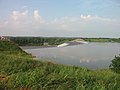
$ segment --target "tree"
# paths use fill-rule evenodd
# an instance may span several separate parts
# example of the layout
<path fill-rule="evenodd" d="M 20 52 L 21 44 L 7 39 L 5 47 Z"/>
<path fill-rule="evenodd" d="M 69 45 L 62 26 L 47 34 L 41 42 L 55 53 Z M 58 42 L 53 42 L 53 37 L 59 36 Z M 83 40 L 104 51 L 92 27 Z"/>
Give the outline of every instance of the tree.
<path fill-rule="evenodd" d="M 118 56 L 114 56 L 116 57 L 112 60 L 112 64 L 110 64 L 109 68 L 113 71 L 117 73 L 120 73 L 120 55 Z"/>

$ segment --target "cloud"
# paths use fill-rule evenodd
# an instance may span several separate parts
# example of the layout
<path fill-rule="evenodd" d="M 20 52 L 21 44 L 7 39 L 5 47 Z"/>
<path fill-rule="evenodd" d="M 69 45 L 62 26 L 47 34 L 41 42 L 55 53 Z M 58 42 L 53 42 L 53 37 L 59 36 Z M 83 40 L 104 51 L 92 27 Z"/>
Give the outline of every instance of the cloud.
<path fill-rule="evenodd" d="M 91 15 L 86 15 L 88 16 L 81 15 L 80 18 L 83 19 L 91 19 L 92 18 Z"/>
<path fill-rule="evenodd" d="M 12 14 L 12 18 L 15 22 L 17 20 L 19 16 L 19 12 L 17 11 L 13 11 Z"/>
<path fill-rule="evenodd" d="M 32 20 L 33 24 L 35 22 L 43 23 L 44 21 L 38 10 L 34 10 L 33 12 L 33 16 L 31 15 L 32 16 L 28 15 L 29 11 L 27 10 L 25 10 L 21 12 L 19 11 L 13 11 L 11 17 L 13 21 L 24 23 L 27 22 L 31 22 Z"/>
<path fill-rule="evenodd" d="M 23 20 L 28 17 L 28 10 L 26 10 L 22 12 L 18 11 L 13 11 L 11 17 L 12 20 L 11 21 L 14 20 L 12 21 L 17 21 L 15 22 L 19 21 L 18 22 Z"/>
<path fill-rule="evenodd" d="M 99 21 L 115 21 L 115 19 L 106 18 L 98 16 L 85 15 L 81 15 L 80 18 L 84 20 Z"/>
<path fill-rule="evenodd" d="M 30 13 L 32 13 L 30 11 L 25 9 L 26 10 L 20 11 L 15 10 L 11 12 L 10 20 L 9 18 L 8 21 L 0 21 L 0 34 L 3 35 L 30 35 L 47 36 L 99 36 L 97 37 L 104 36 L 120 36 L 120 29 L 119 31 L 120 25 L 120 20 L 117 20 L 104 17 L 88 15 L 81 15 L 77 17 L 67 17 L 56 18 L 50 21 L 45 20 L 40 14 L 40 11 L 38 10 L 34 10 L 31 15 Z"/>
<path fill-rule="evenodd" d="M 22 16 L 28 16 L 28 10 L 26 10 L 20 14 L 24 15 Z"/>
<path fill-rule="evenodd" d="M 43 23 L 43 20 L 41 16 L 40 15 L 38 10 L 35 10 L 34 12 L 34 16 L 35 20 L 41 23 Z"/>

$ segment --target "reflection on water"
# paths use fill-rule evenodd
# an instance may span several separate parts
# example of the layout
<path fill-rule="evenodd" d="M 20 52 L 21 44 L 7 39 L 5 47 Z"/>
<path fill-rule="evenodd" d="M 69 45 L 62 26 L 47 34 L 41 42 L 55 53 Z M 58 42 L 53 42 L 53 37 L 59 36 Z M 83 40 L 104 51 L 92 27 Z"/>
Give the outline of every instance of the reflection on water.
<path fill-rule="evenodd" d="M 71 65 L 82 66 L 87 67 L 92 69 L 103 68 L 109 67 L 110 64 L 112 59 L 115 57 L 113 56 L 120 54 L 120 43 L 90 43 L 88 44 L 83 44 L 75 46 L 71 46 L 58 48 L 57 47 L 47 48 L 34 48 L 34 50 L 31 46 L 31 48 L 26 48 L 25 50 L 30 53 L 31 53 L 36 56 L 38 57 L 36 58 L 48 59 L 49 61 L 51 60 L 53 62 L 58 63 Z"/>

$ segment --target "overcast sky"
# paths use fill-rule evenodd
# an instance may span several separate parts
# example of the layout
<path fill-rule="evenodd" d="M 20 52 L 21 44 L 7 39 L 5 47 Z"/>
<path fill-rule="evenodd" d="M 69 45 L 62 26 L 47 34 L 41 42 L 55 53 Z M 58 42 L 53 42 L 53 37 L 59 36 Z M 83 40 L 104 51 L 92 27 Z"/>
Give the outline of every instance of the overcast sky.
<path fill-rule="evenodd" d="M 39 36 L 62 37 L 89 37 L 120 37 L 120 0 L 0 0 L 0 35 L 17 36 Z"/>

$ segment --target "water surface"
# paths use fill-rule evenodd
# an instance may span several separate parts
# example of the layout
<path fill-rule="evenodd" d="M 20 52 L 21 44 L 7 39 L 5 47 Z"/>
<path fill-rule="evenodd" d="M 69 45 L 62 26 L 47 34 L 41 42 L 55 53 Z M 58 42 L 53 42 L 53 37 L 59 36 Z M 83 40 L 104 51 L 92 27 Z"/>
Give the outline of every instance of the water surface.
<path fill-rule="evenodd" d="M 119 55 L 120 53 L 120 43 L 91 43 L 87 44 L 83 44 L 74 46 L 62 47 L 61 48 L 55 47 L 44 48 L 38 47 L 23 47 L 25 51 L 34 55 L 38 58 L 50 61 L 57 63 L 71 65 L 87 67 L 91 69 L 104 68 L 108 68 L 111 62 L 111 60 L 116 56 L 114 55 Z"/>

